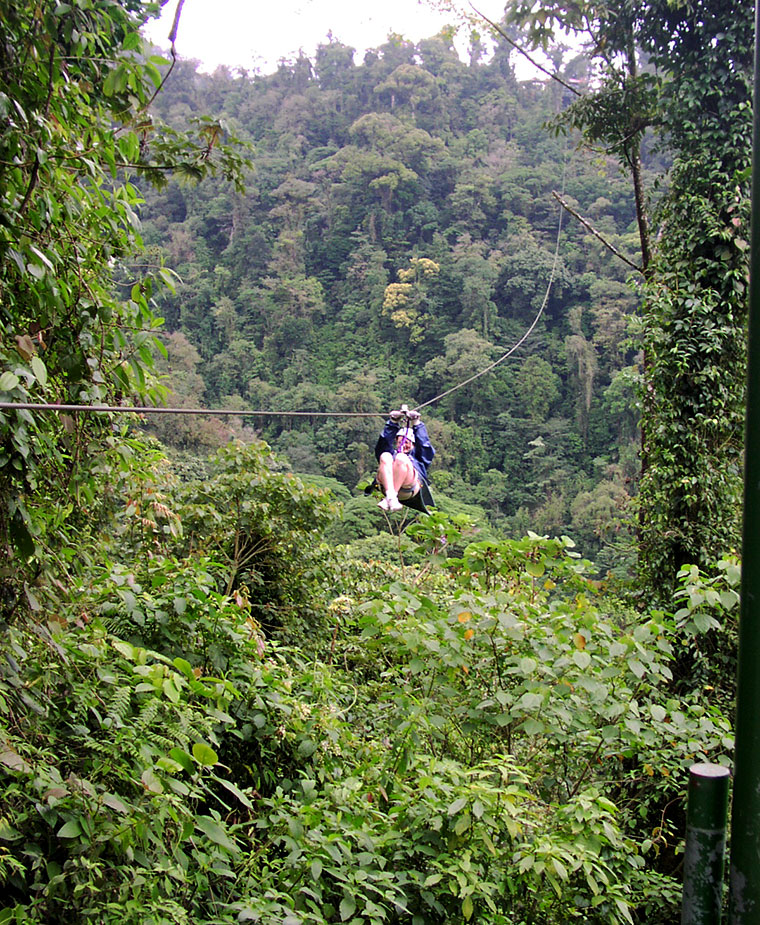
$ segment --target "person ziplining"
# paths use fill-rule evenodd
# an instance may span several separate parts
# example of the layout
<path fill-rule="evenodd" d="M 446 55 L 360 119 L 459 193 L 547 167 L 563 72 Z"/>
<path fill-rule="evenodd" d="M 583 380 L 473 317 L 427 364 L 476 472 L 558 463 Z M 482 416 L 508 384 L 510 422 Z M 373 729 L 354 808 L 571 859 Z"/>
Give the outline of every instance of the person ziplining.
<path fill-rule="evenodd" d="M 436 453 L 418 411 L 410 410 L 403 404 L 400 410 L 392 410 L 375 446 L 375 454 L 378 461 L 378 468 L 375 483 L 384 493 L 384 497 L 379 503 L 380 509 L 390 512 L 400 511 L 404 505 L 426 512 L 427 506 L 433 503 L 428 484 L 428 468 Z"/>

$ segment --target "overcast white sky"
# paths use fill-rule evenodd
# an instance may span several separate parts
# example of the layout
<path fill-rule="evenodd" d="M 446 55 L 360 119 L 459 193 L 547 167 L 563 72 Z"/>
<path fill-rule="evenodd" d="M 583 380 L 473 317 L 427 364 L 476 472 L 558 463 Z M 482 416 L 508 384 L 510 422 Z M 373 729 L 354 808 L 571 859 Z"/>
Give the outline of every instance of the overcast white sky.
<path fill-rule="evenodd" d="M 414 0 L 270 0 L 266 2 L 251 0 L 185 0 L 175 47 L 182 58 L 198 58 L 209 71 L 221 63 L 271 73 L 281 58 L 293 58 L 301 48 L 309 57 L 313 57 L 317 45 L 327 41 L 328 31 L 338 41 L 356 48 L 358 64 L 365 50 L 383 44 L 391 31 L 415 42 L 434 35 L 446 24 L 456 24 L 454 15 L 433 9 L 431 4 Z M 168 37 L 178 0 L 168 0 L 161 19 L 148 25 L 146 33 L 151 40 L 165 48 L 169 46 Z M 504 9 L 504 0 L 476 0 L 474 5 L 492 20 L 498 21 Z M 467 0 L 457 0 L 459 7 L 472 13 Z M 467 47 L 467 34 L 463 32 L 463 48 Z"/>

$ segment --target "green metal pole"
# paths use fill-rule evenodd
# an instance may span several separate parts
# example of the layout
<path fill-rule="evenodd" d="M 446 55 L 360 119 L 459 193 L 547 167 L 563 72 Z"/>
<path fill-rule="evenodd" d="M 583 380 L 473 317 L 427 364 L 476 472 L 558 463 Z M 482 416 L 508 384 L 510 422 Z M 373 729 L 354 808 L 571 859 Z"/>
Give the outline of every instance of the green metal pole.
<path fill-rule="evenodd" d="M 681 925 L 720 925 L 722 913 L 726 826 L 730 771 L 726 767 L 713 764 L 696 764 L 690 770 L 687 813 L 687 825 L 684 861 L 684 878 Z"/>
<path fill-rule="evenodd" d="M 754 102 L 749 318 L 748 377 L 745 453 L 744 510 L 736 720 L 735 773 L 732 811 L 729 886 L 729 925 L 757 925 L 760 921 L 760 100 L 760 50 L 758 46 L 760 27 L 760 3 L 756 0 L 755 15 Z"/>

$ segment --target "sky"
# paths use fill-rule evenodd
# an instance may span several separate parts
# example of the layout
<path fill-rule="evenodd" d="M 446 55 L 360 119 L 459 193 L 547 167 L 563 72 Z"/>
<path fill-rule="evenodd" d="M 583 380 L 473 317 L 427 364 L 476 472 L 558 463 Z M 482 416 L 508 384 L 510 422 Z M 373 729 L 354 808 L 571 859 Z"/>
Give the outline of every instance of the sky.
<path fill-rule="evenodd" d="M 175 47 L 181 57 L 202 61 L 202 69 L 211 71 L 220 64 L 268 73 L 275 70 L 280 59 L 296 57 L 300 49 L 312 59 L 318 44 L 326 43 L 330 32 L 334 39 L 357 49 L 356 63 L 361 63 L 364 50 L 382 45 L 390 32 L 395 32 L 414 42 L 437 34 L 444 25 L 456 23 L 452 14 L 436 10 L 432 2 L 413 0 L 270 0 L 267 4 L 250 0 L 184 0 Z M 160 19 L 148 25 L 144 33 L 156 44 L 168 49 L 168 37 L 178 0 L 169 0 Z M 506 0 L 475 0 L 474 4 L 483 14 L 496 21 L 501 17 Z M 457 44 L 462 55 L 468 43 L 466 29 Z M 473 13 L 467 0 L 458 0 L 459 7 Z"/>

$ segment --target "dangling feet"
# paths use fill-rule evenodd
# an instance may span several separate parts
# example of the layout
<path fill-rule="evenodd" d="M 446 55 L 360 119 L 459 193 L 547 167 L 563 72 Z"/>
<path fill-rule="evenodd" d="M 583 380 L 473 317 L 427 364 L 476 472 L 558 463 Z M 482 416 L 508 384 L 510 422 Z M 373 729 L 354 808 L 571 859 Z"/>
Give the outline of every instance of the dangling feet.
<path fill-rule="evenodd" d="M 403 506 L 398 499 L 397 495 L 393 494 L 388 494 L 378 505 L 382 510 L 392 512 L 397 512 L 402 510 Z"/>

